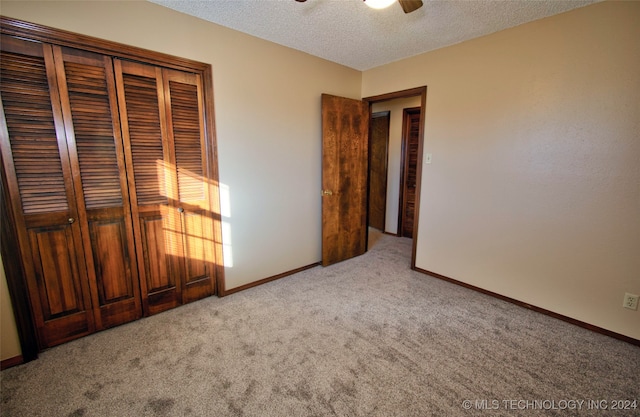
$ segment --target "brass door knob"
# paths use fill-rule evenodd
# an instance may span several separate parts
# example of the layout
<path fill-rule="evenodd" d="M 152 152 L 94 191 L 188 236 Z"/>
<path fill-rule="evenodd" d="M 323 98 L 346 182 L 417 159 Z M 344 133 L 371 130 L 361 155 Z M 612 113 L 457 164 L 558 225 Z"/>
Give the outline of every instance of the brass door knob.
<path fill-rule="evenodd" d="M 332 191 L 328 190 L 322 190 L 321 194 L 324 196 L 329 196 L 333 194 Z"/>

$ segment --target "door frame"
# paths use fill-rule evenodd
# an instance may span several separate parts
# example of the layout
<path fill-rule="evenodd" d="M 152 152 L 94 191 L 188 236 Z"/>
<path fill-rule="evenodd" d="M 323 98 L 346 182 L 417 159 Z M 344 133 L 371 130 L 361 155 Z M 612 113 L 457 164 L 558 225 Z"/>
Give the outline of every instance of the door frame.
<path fill-rule="evenodd" d="M 416 189 L 415 216 L 414 218 L 411 263 L 411 268 L 416 270 L 416 252 L 418 240 L 418 236 L 420 205 L 421 186 L 423 159 L 424 139 L 424 130 L 425 126 L 427 86 L 413 88 L 394 92 L 373 96 L 363 98 L 362 100 L 369 103 L 370 123 L 372 115 L 372 104 L 402 98 L 410 98 L 418 96 L 421 98 L 420 110 L 421 109 L 418 139 L 419 139 L 417 161 L 417 170 L 416 174 L 417 178 Z"/>

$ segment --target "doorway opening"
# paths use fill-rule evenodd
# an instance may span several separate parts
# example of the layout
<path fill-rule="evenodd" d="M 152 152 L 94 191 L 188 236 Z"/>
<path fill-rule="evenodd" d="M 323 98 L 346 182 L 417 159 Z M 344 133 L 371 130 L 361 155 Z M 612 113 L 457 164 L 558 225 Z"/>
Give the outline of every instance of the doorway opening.
<path fill-rule="evenodd" d="M 369 133 L 369 177 L 367 221 L 368 231 L 376 236 L 381 233 L 412 238 L 411 268 L 415 268 L 419 218 L 419 211 L 426 102 L 426 86 L 364 98 L 369 105 L 370 128 Z M 381 197 L 380 172 L 382 165 L 386 171 L 386 193 Z M 389 116 L 389 138 L 379 139 L 382 131 L 384 135 L 384 116 L 387 112 Z M 401 133 L 397 133 L 393 137 L 394 123 L 399 125 Z M 386 144 L 386 150 L 380 150 L 381 142 Z M 382 164 L 380 158 L 386 158 L 386 163 Z M 383 210 L 380 214 L 382 205 L 381 200 L 384 200 Z M 383 218 L 383 228 L 379 229 Z M 396 118 L 395 123 L 393 119 L 395 113 Z"/>

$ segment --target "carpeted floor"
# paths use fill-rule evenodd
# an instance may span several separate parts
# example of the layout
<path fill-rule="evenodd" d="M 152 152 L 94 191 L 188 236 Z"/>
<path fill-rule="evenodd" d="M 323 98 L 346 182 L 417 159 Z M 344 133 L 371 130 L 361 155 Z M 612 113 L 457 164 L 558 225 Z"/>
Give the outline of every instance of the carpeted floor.
<path fill-rule="evenodd" d="M 319 267 L 220 299 L 213 297 L 59 346 L 42 353 L 39 360 L 1 372 L 1 416 L 334 416 L 640 416 L 640 408 L 618 411 L 610 409 L 616 405 L 633 407 L 633 403 L 613 403 L 618 400 L 640 401 L 640 348 L 410 270 L 411 240 L 379 235 L 371 250 L 363 256 L 326 268 Z"/>

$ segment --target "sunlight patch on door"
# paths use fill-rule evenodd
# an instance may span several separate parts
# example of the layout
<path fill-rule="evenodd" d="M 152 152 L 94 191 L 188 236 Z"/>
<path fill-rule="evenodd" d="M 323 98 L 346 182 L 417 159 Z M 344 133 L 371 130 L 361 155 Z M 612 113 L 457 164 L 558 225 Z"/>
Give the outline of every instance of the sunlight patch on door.
<path fill-rule="evenodd" d="M 167 201 L 159 207 L 161 215 L 164 250 L 166 255 L 182 258 L 189 262 L 199 261 L 220 263 L 220 259 L 216 260 L 215 245 L 222 243 L 222 261 L 224 266 L 232 267 L 230 225 L 226 222 L 221 222 L 222 242 L 217 242 L 214 235 L 215 214 L 212 210 L 209 197 L 219 192 L 221 199 L 221 218 L 230 218 L 229 187 L 207 179 L 183 167 L 177 167 L 162 160 L 156 160 L 157 176 L 163 196 Z"/>

